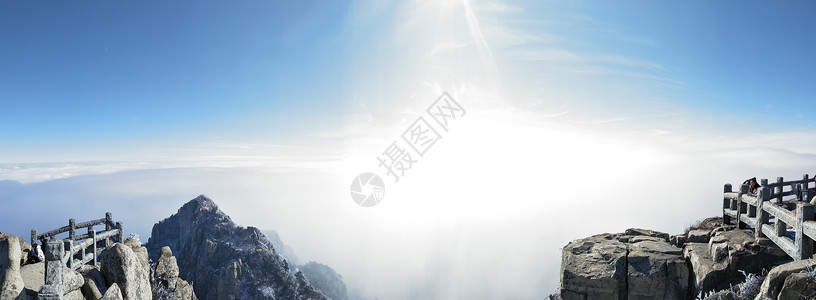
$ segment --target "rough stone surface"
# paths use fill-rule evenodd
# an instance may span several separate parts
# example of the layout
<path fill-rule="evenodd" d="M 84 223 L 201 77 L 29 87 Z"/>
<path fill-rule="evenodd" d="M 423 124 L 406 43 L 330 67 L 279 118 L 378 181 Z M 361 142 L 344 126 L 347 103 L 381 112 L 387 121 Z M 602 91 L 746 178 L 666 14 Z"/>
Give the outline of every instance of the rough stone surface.
<path fill-rule="evenodd" d="M 82 287 L 82 292 L 86 297 L 87 299 L 92 300 L 97 300 L 101 299 L 103 295 L 102 294 L 99 290 L 94 280 L 89 278 L 85 278 L 85 283 Z"/>
<path fill-rule="evenodd" d="M 609 299 L 626 299 L 626 282 L 627 266 L 626 262 L 627 244 L 618 240 L 614 235 L 602 234 L 569 243 L 562 251 L 561 282 L 560 292 L 561 298 L 566 300 L 575 299 L 588 299 L 605 297 Z"/>
<path fill-rule="evenodd" d="M 754 274 L 764 274 L 771 267 L 790 260 L 786 253 L 765 239 L 755 240 L 753 231 L 736 229 L 732 226 L 724 228 L 716 228 L 712 230 L 712 235 L 707 244 L 688 242 L 684 247 L 684 256 L 691 265 L 693 294 L 704 293 L 726 289 L 742 282 L 745 278 L 741 271 Z"/>
<path fill-rule="evenodd" d="M 271 299 L 284 300 L 307 299 L 327 299 L 305 280 L 299 280 L 291 267 L 281 256 L 276 255 L 273 245 L 257 228 L 251 227 L 246 228 L 238 226 L 209 199 L 204 196 L 200 196 L 183 205 L 176 214 L 154 225 L 147 247 L 151 257 L 158 257 L 163 246 L 169 246 L 176 258 L 179 270 L 179 277 L 194 283 L 195 294 L 202 299 Z"/>
<path fill-rule="evenodd" d="M 628 299 L 686 299 L 689 285 L 689 271 L 682 254 L 682 250 L 663 241 L 641 241 L 629 245 L 628 261 Z"/>
<path fill-rule="evenodd" d="M 25 285 L 25 289 L 34 292 L 39 291 L 44 282 L 45 266 L 45 262 L 40 262 L 38 263 L 25 265 L 21 267 L 20 273 L 23 279 Z"/>
<path fill-rule="evenodd" d="M 166 286 L 169 291 L 174 291 L 176 288 L 176 283 L 179 275 L 179 271 L 176 258 L 173 256 L 172 251 L 169 247 L 165 246 L 161 248 L 161 252 L 158 258 L 155 271 L 156 275 L 162 283 Z"/>
<path fill-rule="evenodd" d="M 94 281 L 95 286 L 99 291 L 103 295 L 107 292 L 105 280 L 99 268 L 95 266 L 86 266 L 81 272 L 85 278 Z"/>
<path fill-rule="evenodd" d="M 124 300 L 123 295 L 118 285 L 119 284 L 113 283 L 107 290 L 103 297 L 100 299 L 105 300 Z"/>
<path fill-rule="evenodd" d="M 794 273 L 786 277 L 777 299 L 782 300 L 816 299 L 816 282 L 813 278 L 809 278 L 806 273 Z"/>
<path fill-rule="evenodd" d="M 759 294 L 756 299 L 760 300 L 769 299 L 777 299 L 785 283 L 787 277 L 792 274 L 799 273 L 808 269 L 816 267 L 816 259 L 809 259 L 807 260 L 795 261 L 774 267 L 770 271 L 763 282 Z"/>
<path fill-rule="evenodd" d="M 688 232 L 686 239 L 687 242 L 702 243 L 708 243 L 710 238 L 711 233 L 712 229 L 695 229 Z"/>
<path fill-rule="evenodd" d="M 136 253 L 129 247 L 121 243 L 116 243 L 111 247 L 103 251 L 100 256 L 101 266 L 101 272 L 107 284 L 111 284 L 116 283 L 121 290 L 122 296 L 125 300 L 134 300 L 151 299 L 152 295 L 151 288 L 149 281 L 149 269 L 144 266 Z"/>
<path fill-rule="evenodd" d="M 191 285 L 185 281 L 177 277 L 176 285 L 175 283 L 176 288 L 174 292 L 175 299 L 182 300 L 197 300 L 196 296 Z"/>
<path fill-rule="evenodd" d="M 22 293 L 25 285 L 22 277 L 20 273 L 20 265 L 22 252 L 20 246 L 20 238 L 12 235 L 0 240 L 0 300 L 13 299 L 19 297 Z"/>
<path fill-rule="evenodd" d="M 20 245 L 21 255 L 21 262 L 24 262 L 27 257 L 27 255 L 30 251 L 31 249 L 31 245 L 23 238 L 12 234 L 4 233 L 0 232 L 0 240 L 4 240 L 13 237 L 17 238 L 18 241 Z"/>

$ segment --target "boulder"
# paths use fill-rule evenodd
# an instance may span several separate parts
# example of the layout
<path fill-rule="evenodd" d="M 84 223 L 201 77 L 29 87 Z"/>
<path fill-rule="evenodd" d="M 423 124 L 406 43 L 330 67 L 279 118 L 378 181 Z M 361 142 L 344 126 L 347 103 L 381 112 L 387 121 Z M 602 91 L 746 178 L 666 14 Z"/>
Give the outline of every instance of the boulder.
<path fill-rule="evenodd" d="M 816 280 L 810 275 L 806 273 L 794 273 L 786 277 L 777 299 L 780 300 L 788 300 L 811 299 L 816 298 Z"/>
<path fill-rule="evenodd" d="M 123 295 L 117 283 L 113 283 L 107 290 L 103 297 L 102 296 L 101 300 L 124 300 Z"/>
<path fill-rule="evenodd" d="M 103 296 L 99 289 L 98 288 L 94 280 L 89 278 L 85 278 L 85 283 L 82 287 L 82 292 L 88 300 L 98 300 L 102 298 Z"/>
<path fill-rule="evenodd" d="M 760 292 L 756 299 L 758 300 L 773 299 L 777 299 L 785 283 L 786 279 L 789 275 L 813 269 L 816 265 L 816 259 L 808 259 L 806 260 L 794 261 L 772 268 L 761 285 Z M 785 294 L 790 296 L 790 292 Z M 795 283 L 791 282 L 791 286 Z"/>
<path fill-rule="evenodd" d="M 11 237 L 15 237 L 19 243 L 20 244 L 21 256 L 21 262 L 24 262 L 27 257 L 27 256 L 31 249 L 31 245 L 25 241 L 25 239 L 21 237 L 12 234 L 4 233 L 0 232 L 0 240 L 4 240 L 9 238 Z"/>
<path fill-rule="evenodd" d="M 562 251 L 561 282 L 560 292 L 561 298 L 566 300 L 575 299 L 588 299 L 605 297 L 609 299 L 626 299 L 626 286 L 627 266 L 626 262 L 627 244 L 618 240 L 615 235 L 602 234 L 569 243 Z"/>
<path fill-rule="evenodd" d="M 82 273 L 85 278 L 94 282 L 94 284 L 102 296 L 107 292 L 105 280 L 98 266 L 92 266 L 88 265 L 82 269 Z"/>
<path fill-rule="evenodd" d="M 686 236 L 686 241 L 688 242 L 701 243 L 708 243 L 710 238 L 711 233 L 712 229 L 693 229 L 695 230 L 690 230 Z"/>
<path fill-rule="evenodd" d="M 164 284 L 167 289 L 172 292 L 176 289 L 176 283 L 179 275 L 179 271 L 176 259 L 173 255 L 171 249 L 167 246 L 161 247 L 161 252 L 157 260 L 155 274 L 161 283 Z"/>
<path fill-rule="evenodd" d="M 149 281 L 149 268 L 146 268 L 137 254 L 129 247 L 121 243 L 116 243 L 111 247 L 103 251 L 100 256 L 101 264 L 101 272 L 107 284 L 113 285 L 115 282 L 121 291 L 121 296 L 126 300 L 133 300 L 152 299 L 151 287 Z M 109 291 L 104 294 L 107 295 Z"/>
<path fill-rule="evenodd" d="M 45 262 L 40 262 L 35 264 L 30 264 L 22 266 L 20 272 L 22 278 L 24 282 L 25 288 L 28 291 L 34 292 L 39 291 L 44 283 L 45 266 Z"/>
<path fill-rule="evenodd" d="M 20 237 L 13 236 L 6 236 L 5 239 L 0 240 L 0 300 L 14 299 L 20 296 L 23 292 L 25 284 L 20 273 L 21 256 L 22 252 L 20 248 Z"/>
<path fill-rule="evenodd" d="M 191 285 L 185 281 L 177 277 L 175 286 L 176 288 L 174 292 L 175 299 L 180 300 L 198 300 Z"/>
<path fill-rule="evenodd" d="M 687 299 L 689 279 L 689 271 L 682 254 L 682 250 L 664 241 L 659 242 L 646 240 L 635 243 L 629 245 L 629 252 L 627 257 L 628 267 L 628 299 Z"/>

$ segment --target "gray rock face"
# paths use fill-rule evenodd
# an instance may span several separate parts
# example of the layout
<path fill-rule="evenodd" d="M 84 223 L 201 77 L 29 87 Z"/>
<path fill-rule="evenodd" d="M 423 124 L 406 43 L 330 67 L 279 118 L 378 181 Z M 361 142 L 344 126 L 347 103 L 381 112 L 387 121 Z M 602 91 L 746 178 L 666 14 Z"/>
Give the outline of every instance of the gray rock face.
<path fill-rule="evenodd" d="M 668 243 L 668 234 L 638 229 L 631 229 L 622 234 L 603 234 L 572 242 L 565 247 L 562 252 L 561 283 L 560 295 L 562 299 L 687 299 L 689 271 L 682 255 L 682 251 Z"/>
<path fill-rule="evenodd" d="M 104 295 L 101 299 L 104 300 L 123 300 L 123 296 L 118 284 L 114 283 L 108 288 L 108 289 Z"/>
<path fill-rule="evenodd" d="M 309 262 L 299 268 L 307 280 L 311 284 L 322 293 L 333 300 L 347 300 L 348 298 L 347 288 L 341 276 L 328 266 L 314 262 Z"/>
<path fill-rule="evenodd" d="M 756 274 L 761 274 L 772 266 L 790 260 L 789 256 L 780 249 L 771 245 L 766 239 L 755 240 L 753 232 L 749 230 L 741 230 L 729 227 L 730 228 L 713 229 L 713 234 L 708 243 L 687 243 L 684 248 L 684 256 L 692 266 L 693 288 L 694 294 L 722 290 L 738 284 L 746 278 L 740 271 Z"/>
<path fill-rule="evenodd" d="M 629 245 L 628 264 L 628 299 L 685 299 L 687 294 L 689 282 L 689 271 L 682 254 L 682 250 L 663 241 L 641 241 Z"/>
<path fill-rule="evenodd" d="M 176 258 L 173 256 L 172 251 L 169 247 L 165 246 L 161 248 L 161 252 L 157 260 L 155 272 L 161 283 L 165 285 L 169 291 L 175 291 L 176 287 L 176 283 L 179 275 L 179 270 L 177 264 Z"/>
<path fill-rule="evenodd" d="M 144 266 L 138 256 L 130 247 L 120 243 L 116 243 L 111 247 L 103 251 L 100 256 L 101 266 L 101 272 L 106 282 L 111 285 L 115 283 L 121 290 L 122 297 L 126 300 L 140 300 L 151 299 L 152 295 L 151 288 L 149 281 L 149 269 Z M 108 290 L 105 295 L 107 295 L 110 290 Z"/>
<path fill-rule="evenodd" d="M 816 268 L 816 259 L 809 259 L 807 260 L 795 261 L 774 267 L 768 273 L 760 288 L 760 292 L 756 299 L 758 300 L 773 299 L 781 299 L 781 293 L 788 277 L 793 274 L 801 273 L 806 270 Z M 799 293 L 799 290 L 790 290 L 785 293 L 786 297 Z M 796 279 L 792 279 L 791 283 L 789 283 L 789 287 L 800 285 L 793 282 Z M 794 298 L 798 300 L 803 298 Z"/>
<path fill-rule="evenodd" d="M 562 257 L 560 294 L 562 299 L 583 299 L 601 297 L 608 297 L 608 299 L 625 299 L 627 291 L 626 287 L 627 265 L 626 261 L 627 251 L 627 244 L 619 241 L 612 235 L 597 235 L 585 239 L 569 243 L 563 250 Z"/>
<path fill-rule="evenodd" d="M 246 228 L 238 226 L 209 199 L 202 195 L 183 205 L 176 214 L 154 225 L 147 247 L 151 257 L 158 257 L 163 246 L 168 246 L 176 256 L 179 270 L 179 277 L 193 283 L 196 296 L 202 299 L 274 299 L 279 300 L 312 299 L 328 299 L 316 290 L 305 279 L 299 280 L 290 265 L 279 255 L 266 237 L 255 227 Z"/>
<path fill-rule="evenodd" d="M 14 299 L 21 295 L 25 285 L 20 272 L 21 251 L 19 237 L 11 235 L 6 237 L 0 241 L 0 300 Z"/>
<path fill-rule="evenodd" d="M 786 277 L 777 299 L 784 300 L 813 299 L 816 295 L 816 282 L 805 273 L 795 273 Z"/>

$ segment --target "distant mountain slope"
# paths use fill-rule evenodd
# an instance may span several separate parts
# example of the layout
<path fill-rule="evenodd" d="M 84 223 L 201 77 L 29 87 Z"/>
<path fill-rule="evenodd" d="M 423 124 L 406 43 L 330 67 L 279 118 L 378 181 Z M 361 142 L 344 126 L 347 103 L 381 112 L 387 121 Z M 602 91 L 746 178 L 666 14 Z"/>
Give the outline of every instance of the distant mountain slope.
<path fill-rule="evenodd" d="M 268 238 L 275 249 L 282 249 L 282 255 L 293 265 L 298 266 L 299 270 L 303 273 L 308 281 L 319 291 L 328 297 L 334 300 L 345 300 L 349 299 L 346 285 L 341 275 L 330 267 L 326 265 L 311 261 L 303 265 L 300 265 L 298 257 L 292 248 L 284 244 L 276 230 L 264 230 L 263 232 Z"/>
<path fill-rule="evenodd" d="M 212 200 L 202 195 L 190 201 L 181 207 L 177 213 L 154 225 L 147 247 L 151 258 L 156 259 L 162 246 L 169 246 L 178 259 L 179 277 L 192 283 L 197 296 L 202 300 L 219 299 L 257 299 L 296 300 L 306 299 L 325 300 L 329 299 L 309 284 L 305 276 L 288 263 L 277 251 L 273 245 L 257 228 L 251 227 L 246 228 L 238 226 L 227 215 L 222 212 Z"/>

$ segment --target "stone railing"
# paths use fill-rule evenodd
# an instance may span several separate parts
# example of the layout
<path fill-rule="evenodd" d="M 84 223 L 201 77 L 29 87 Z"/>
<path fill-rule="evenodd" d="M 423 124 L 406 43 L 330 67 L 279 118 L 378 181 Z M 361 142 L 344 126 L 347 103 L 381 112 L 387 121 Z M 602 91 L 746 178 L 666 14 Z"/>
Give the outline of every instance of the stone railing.
<path fill-rule="evenodd" d="M 62 299 L 63 281 L 63 271 L 66 266 L 74 271 L 84 265 L 91 262 L 95 265 L 101 252 L 115 242 L 123 242 L 123 226 L 121 222 L 113 222 L 111 213 L 107 212 L 105 218 L 80 223 L 76 223 L 74 219 L 69 219 L 69 225 L 39 234 L 36 229 L 31 229 L 31 242 L 35 244 L 41 236 L 48 239 L 43 248 L 45 256 L 45 282 L 39 293 L 39 299 Z M 67 232 L 69 236 L 65 239 L 59 239 L 55 236 Z M 105 226 L 104 231 L 95 231 L 94 226 Z M 87 229 L 85 234 L 77 234 L 76 229 Z M 104 243 L 101 247 L 100 242 Z"/>
<path fill-rule="evenodd" d="M 816 221 L 814 221 L 814 207 L 808 202 L 815 190 L 808 187 L 809 183 L 814 181 L 805 174 L 801 180 L 785 182 L 782 177 L 778 178 L 776 183 L 769 184 L 767 179 L 762 179 L 757 194 L 750 194 L 748 185 L 741 185 L 739 192 L 733 192 L 730 184 L 724 185 L 723 212 L 723 223 L 728 224 L 734 222 L 739 228 L 744 229 L 750 227 L 754 229 L 756 238 L 766 237 L 772 241 L 795 260 L 807 259 L 813 257 L 813 242 L 816 237 Z"/>
<path fill-rule="evenodd" d="M 122 222 L 113 222 L 111 213 L 107 212 L 105 218 L 80 223 L 76 223 L 74 219 L 69 219 L 69 225 L 52 230 L 39 234 L 36 229 L 31 229 L 31 243 L 36 243 L 41 236 L 47 239 L 55 239 L 56 235 L 67 232 L 69 237 L 63 239 L 64 245 L 64 259 L 68 268 L 77 269 L 83 265 L 92 261 L 95 265 L 98 256 L 104 248 L 108 247 L 114 242 L 123 242 L 123 231 Z M 104 224 L 105 230 L 97 232 L 93 226 L 99 226 Z M 77 234 L 77 229 L 87 229 L 85 234 Z M 104 247 L 101 248 L 97 247 L 99 241 L 104 241 Z M 49 249 L 43 245 L 44 251 Z"/>

